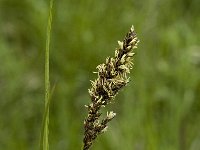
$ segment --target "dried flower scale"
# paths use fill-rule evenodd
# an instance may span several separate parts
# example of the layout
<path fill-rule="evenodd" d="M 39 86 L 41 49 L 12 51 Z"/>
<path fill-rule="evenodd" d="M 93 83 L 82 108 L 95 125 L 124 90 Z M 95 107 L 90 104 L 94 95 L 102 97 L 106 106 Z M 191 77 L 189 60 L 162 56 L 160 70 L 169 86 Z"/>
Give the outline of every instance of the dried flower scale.
<path fill-rule="evenodd" d="M 88 150 L 91 146 L 93 142 L 97 137 L 100 134 L 106 131 L 107 129 L 107 123 L 113 119 L 116 115 L 113 111 L 107 112 L 107 116 L 104 119 L 100 120 L 99 118 L 101 115 L 100 111 L 101 107 L 104 107 L 114 99 L 120 89 L 125 86 L 129 81 L 129 77 L 127 77 L 127 74 L 129 74 L 133 64 L 132 60 L 135 53 L 132 51 L 137 48 L 137 45 L 139 41 L 134 30 L 134 29 L 133 25 L 130 30 L 127 34 L 122 42 L 118 40 L 119 49 L 118 47 L 115 51 L 115 58 L 109 57 L 108 58 L 107 57 L 105 65 L 104 63 L 97 66 L 98 72 L 98 77 L 96 80 L 92 81 L 91 82 L 92 87 L 89 89 L 89 93 L 91 98 L 91 104 L 87 105 L 86 106 L 88 110 L 88 115 L 84 122 L 84 127 L 85 129 L 83 143 L 84 143 L 83 148 L 83 150 Z"/>

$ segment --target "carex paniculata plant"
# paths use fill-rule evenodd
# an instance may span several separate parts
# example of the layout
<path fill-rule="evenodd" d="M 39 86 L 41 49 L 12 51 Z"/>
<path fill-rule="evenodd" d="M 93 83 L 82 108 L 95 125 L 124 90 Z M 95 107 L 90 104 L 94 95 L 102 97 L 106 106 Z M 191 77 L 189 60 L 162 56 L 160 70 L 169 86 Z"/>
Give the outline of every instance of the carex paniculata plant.
<path fill-rule="evenodd" d="M 87 104 L 86 106 L 88 110 L 88 115 L 84 121 L 84 130 L 85 128 L 83 143 L 83 150 L 88 150 L 92 145 L 94 141 L 97 137 L 100 134 L 106 131 L 108 126 L 107 127 L 108 122 L 112 120 L 116 115 L 117 114 L 112 111 L 108 112 L 107 113 L 106 117 L 101 120 L 100 119 L 101 114 L 100 109 L 108 104 L 113 101 L 118 92 L 119 91 L 125 86 L 126 86 L 129 81 L 129 77 L 127 76 L 132 68 L 133 64 L 132 60 L 135 53 L 134 51 L 137 47 L 137 45 L 139 41 L 133 26 L 132 26 L 130 30 L 126 35 L 123 41 L 118 41 L 118 43 L 119 47 L 115 50 L 115 56 L 113 57 L 107 57 L 106 62 L 97 66 L 97 72 L 98 76 L 96 80 L 92 81 L 91 82 L 92 86 L 89 90 L 89 93 L 91 98 L 91 102 L 88 106 Z"/>

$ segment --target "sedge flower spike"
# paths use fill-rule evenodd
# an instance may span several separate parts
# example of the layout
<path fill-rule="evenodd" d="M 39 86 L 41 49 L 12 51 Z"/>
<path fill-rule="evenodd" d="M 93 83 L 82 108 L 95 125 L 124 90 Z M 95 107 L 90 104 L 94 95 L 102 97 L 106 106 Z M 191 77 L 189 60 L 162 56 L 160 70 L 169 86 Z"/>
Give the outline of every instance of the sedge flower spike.
<path fill-rule="evenodd" d="M 115 51 L 115 56 L 113 57 L 107 57 L 106 62 L 97 66 L 97 70 L 98 77 L 96 80 L 92 81 L 91 82 L 92 87 L 89 89 L 89 93 L 91 98 L 91 104 L 87 105 L 85 105 L 88 110 L 88 115 L 84 121 L 84 130 L 85 128 L 83 143 L 83 150 L 88 150 L 92 145 L 94 141 L 97 137 L 99 134 L 103 133 L 108 130 L 106 129 L 108 128 L 107 123 L 113 119 L 116 115 L 113 111 L 107 112 L 107 116 L 103 119 L 101 120 L 99 119 L 101 115 L 100 110 L 103 106 L 104 107 L 113 100 L 119 91 L 125 86 L 126 86 L 129 81 L 129 77 L 127 77 L 127 76 L 132 68 L 133 64 L 134 49 L 136 49 L 139 41 L 136 34 L 133 25 L 130 30 L 126 35 L 123 41 L 118 41 L 118 47 Z"/>

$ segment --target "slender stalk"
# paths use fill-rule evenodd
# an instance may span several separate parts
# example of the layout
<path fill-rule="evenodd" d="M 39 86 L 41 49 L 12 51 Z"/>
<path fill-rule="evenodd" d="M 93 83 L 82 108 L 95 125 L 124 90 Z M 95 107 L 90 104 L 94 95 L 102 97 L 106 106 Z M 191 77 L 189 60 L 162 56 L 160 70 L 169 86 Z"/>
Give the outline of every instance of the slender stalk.
<path fill-rule="evenodd" d="M 45 109 L 43 118 L 43 122 L 41 134 L 40 146 L 40 150 L 49 150 L 49 142 L 48 138 L 49 134 L 49 127 L 48 129 L 49 123 L 49 113 L 50 95 L 50 89 L 49 72 L 49 58 L 50 44 L 51 34 L 52 18 L 53 0 L 50 0 L 49 12 L 48 21 L 47 31 L 46 40 L 45 58 Z"/>

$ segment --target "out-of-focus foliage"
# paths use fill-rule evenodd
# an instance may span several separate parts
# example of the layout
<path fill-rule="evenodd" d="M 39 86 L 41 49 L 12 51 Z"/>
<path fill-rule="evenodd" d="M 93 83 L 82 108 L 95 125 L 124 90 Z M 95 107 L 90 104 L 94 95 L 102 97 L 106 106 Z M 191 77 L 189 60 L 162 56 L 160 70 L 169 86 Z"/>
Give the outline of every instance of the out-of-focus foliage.
<path fill-rule="evenodd" d="M 109 109 L 117 112 L 117 116 L 109 125 L 108 132 L 99 137 L 93 146 L 95 150 L 173 150 L 198 150 L 200 146 L 200 46 L 200 21 L 199 17 L 200 11 L 200 0 L 194 0 L 122 0 L 109 1 L 105 0 L 97 1 L 91 0 L 55 0 L 50 58 L 51 85 L 55 86 L 50 111 L 50 150 L 77 150 L 81 147 L 83 135 L 83 122 L 87 112 L 84 107 L 90 101 L 87 90 L 90 86 L 89 80 L 97 77 L 92 73 L 97 65 L 105 61 L 106 56 L 114 55 L 114 50 L 117 45 L 117 40 L 121 40 L 133 23 L 141 41 L 135 59 L 135 65 L 131 75 L 132 82 L 117 96 L 117 100 Z M 44 55 L 48 8 L 48 0 L 0 0 L 0 127 L 0 150 L 34 150 L 39 148 L 39 141 L 44 105 Z"/>

